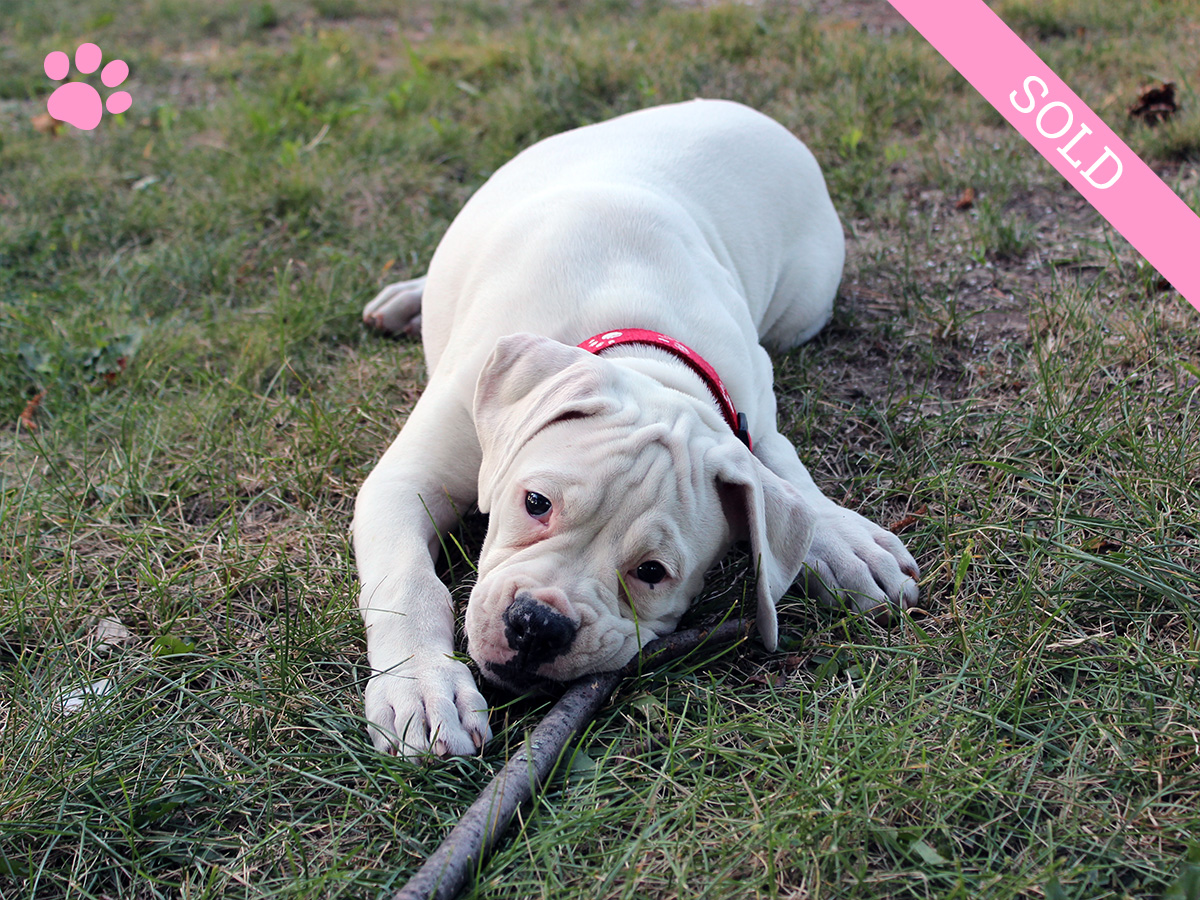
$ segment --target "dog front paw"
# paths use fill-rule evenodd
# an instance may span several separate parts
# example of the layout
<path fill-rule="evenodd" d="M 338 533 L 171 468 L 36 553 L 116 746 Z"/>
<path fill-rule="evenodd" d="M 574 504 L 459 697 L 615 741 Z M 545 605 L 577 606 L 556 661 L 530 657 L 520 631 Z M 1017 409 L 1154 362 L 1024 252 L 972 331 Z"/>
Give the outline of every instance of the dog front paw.
<path fill-rule="evenodd" d="M 856 612 L 872 612 L 885 618 L 891 609 L 906 609 L 917 605 L 919 569 L 914 559 L 896 536 L 856 513 L 830 503 L 829 508 L 822 511 L 816 522 L 813 540 L 802 575 L 807 593 L 828 606 L 844 606 Z"/>
<path fill-rule="evenodd" d="M 365 713 L 374 747 L 381 752 L 405 756 L 416 756 L 432 753 L 440 757 L 475 755 L 493 735 L 488 722 L 487 705 L 466 665 L 446 655 L 424 658 L 414 657 L 387 671 L 377 672 L 368 682 L 364 696 Z"/>

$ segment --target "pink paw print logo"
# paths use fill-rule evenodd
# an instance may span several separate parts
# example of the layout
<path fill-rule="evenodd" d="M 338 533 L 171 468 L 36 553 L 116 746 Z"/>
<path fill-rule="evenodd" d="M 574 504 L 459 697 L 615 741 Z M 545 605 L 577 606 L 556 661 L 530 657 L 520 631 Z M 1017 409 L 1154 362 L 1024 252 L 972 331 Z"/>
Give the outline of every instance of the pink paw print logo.
<path fill-rule="evenodd" d="M 87 82 L 72 82 L 58 86 L 47 101 L 47 110 L 52 117 L 83 130 L 93 130 L 99 123 L 106 108 L 110 114 L 124 113 L 132 104 L 132 96 L 127 91 L 115 91 L 103 102 L 98 91 Z M 102 51 L 95 43 L 83 43 L 76 50 L 75 67 L 82 74 L 91 74 L 99 68 L 102 58 Z M 53 51 L 44 58 L 44 70 L 50 79 L 61 82 L 70 72 L 70 59 L 64 51 Z M 123 84 L 129 73 L 129 67 L 123 60 L 115 59 L 106 64 L 99 77 L 106 87 L 113 88 Z"/>

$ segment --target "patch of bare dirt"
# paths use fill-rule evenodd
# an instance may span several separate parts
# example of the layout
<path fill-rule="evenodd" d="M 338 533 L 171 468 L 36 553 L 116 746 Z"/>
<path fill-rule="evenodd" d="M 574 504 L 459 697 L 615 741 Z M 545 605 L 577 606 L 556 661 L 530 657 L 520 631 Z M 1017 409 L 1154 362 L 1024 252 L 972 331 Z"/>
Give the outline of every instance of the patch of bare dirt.
<path fill-rule="evenodd" d="M 910 27 L 904 17 L 886 0 L 809 0 L 802 6 L 816 14 L 834 21 L 844 22 L 863 29 L 869 33 L 886 35 L 898 32 Z"/>

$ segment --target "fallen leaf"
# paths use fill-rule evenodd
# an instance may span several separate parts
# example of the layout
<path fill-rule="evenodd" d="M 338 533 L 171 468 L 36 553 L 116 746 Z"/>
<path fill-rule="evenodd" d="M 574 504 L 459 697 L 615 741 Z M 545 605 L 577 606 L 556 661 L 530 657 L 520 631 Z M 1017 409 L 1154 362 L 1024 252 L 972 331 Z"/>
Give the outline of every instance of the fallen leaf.
<path fill-rule="evenodd" d="M 926 841 L 921 839 L 914 839 L 910 845 L 910 849 L 919 856 L 926 864 L 934 866 L 944 866 L 950 864 L 950 860 L 947 859 Z"/>
<path fill-rule="evenodd" d="M 46 390 L 42 390 L 28 401 L 27 405 L 20 415 L 20 421 L 23 427 L 30 431 L 36 431 L 38 427 L 34 417 L 42 402 L 46 395 Z"/>
<path fill-rule="evenodd" d="M 102 373 L 104 379 L 107 384 L 111 385 L 115 383 L 119 374 L 126 370 L 128 363 L 127 357 L 122 356 L 115 359 L 116 370 Z"/>
<path fill-rule="evenodd" d="M 152 645 L 152 653 L 154 657 L 160 658 L 188 654 L 194 652 L 196 648 L 195 642 L 185 640 L 170 634 L 165 634 L 156 638 Z"/>
<path fill-rule="evenodd" d="M 1144 281 L 1152 289 L 1159 292 L 1169 290 L 1172 286 L 1170 282 L 1148 263 L 1141 259 L 1137 265 L 1137 271 Z"/>
<path fill-rule="evenodd" d="M 56 137 L 63 123 L 48 113 L 44 113 L 31 118 L 31 122 L 35 130 L 43 134 L 47 134 L 52 137 Z"/>
<path fill-rule="evenodd" d="M 1066 639 L 1049 644 L 1044 649 L 1047 651 L 1058 651 L 1072 648 L 1096 641 L 1101 641 L 1113 635 L 1112 632 L 1104 631 L 1102 628 L 1097 634 L 1084 636 L 1077 638 Z"/>
<path fill-rule="evenodd" d="M 61 712 L 68 715 L 78 712 L 89 702 L 94 702 L 113 692 L 116 683 L 109 679 L 101 679 L 86 686 L 65 690 L 58 696 L 58 704 Z"/>
<path fill-rule="evenodd" d="M 5 875 L 13 878 L 24 879 L 29 877 L 29 866 L 21 860 L 11 859 L 0 853 L 0 875 Z"/>
<path fill-rule="evenodd" d="M 1081 549 L 1097 554 L 1104 554 L 1122 549 L 1122 544 L 1118 541 L 1102 536 L 1098 536 L 1089 539 L 1083 542 Z"/>
<path fill-rule="evenodd" d="M 787 682 L 786 676 L 780 673 L 771 673 L 764 672 L 751 675 L 748 679 L 749 683 L 770 687 L 779 688 L 785 686 Z"/>
<path fill-rule="evenodd" d="M 967 186 L 964 190 L 955 204 L 955 208 L 959 210 L 969 209 L 974 205 L 975 199 L 975 188 Z"/>
<path fill-rule="evenodd" d="M 114 617 L 103 617 L 96 620 L 91 629 L 90 636 L 95 643 L 98 650 L 117 646 L 130 640 L 133 636 L 129 629 L 118 619 Z"/>
<path fill-rule="evenodd" d="M 1129 109 L 1129 115 L 1134 118 L 1141 118 L 1147 125 L 1152 126 L 1171 117 L 1179 109 L 1175 95 L 1175 82 L 1163 82 L 1159 84 L 1146 87 L 1138 99 Z"/>
<path fill-rule="evenodd" d="M 893 534 L 898 534 L 911 528 L 927 513 L 927 506 L 923 506 L 911 514 L 906 515 L 900 519 L 890 524 L 888 528 Z"/>

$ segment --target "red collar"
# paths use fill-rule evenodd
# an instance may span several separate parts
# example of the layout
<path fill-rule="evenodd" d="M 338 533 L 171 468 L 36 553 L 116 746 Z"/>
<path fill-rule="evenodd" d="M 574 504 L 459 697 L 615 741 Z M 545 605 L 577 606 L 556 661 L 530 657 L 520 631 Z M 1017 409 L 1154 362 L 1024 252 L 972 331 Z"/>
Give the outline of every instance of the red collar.
<path fill-rule="evenodd" d="M 624 329 L 600 334 L 579 343 L 579 347 L 595 355 L 610 347 L 623 344 L 641 344 L 659 347 L 680 359 L 700 377 L 715 398 L 724 418 L 739 439 L 752 451 L 752 445 L 746 416 L 736 411 L 730 395 L 712 366 L 693 350 L 680 342 L 663 334 L 643 329 Z"/>

